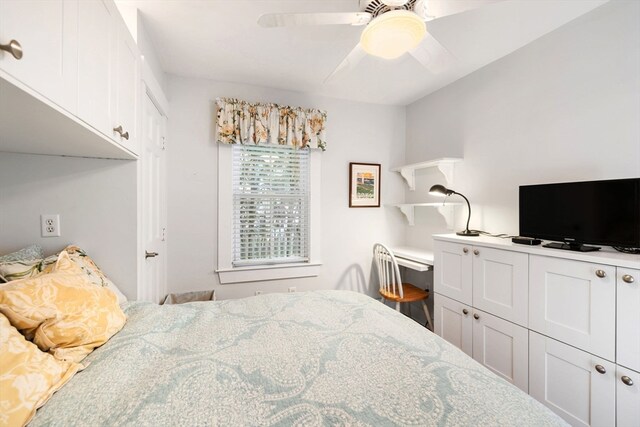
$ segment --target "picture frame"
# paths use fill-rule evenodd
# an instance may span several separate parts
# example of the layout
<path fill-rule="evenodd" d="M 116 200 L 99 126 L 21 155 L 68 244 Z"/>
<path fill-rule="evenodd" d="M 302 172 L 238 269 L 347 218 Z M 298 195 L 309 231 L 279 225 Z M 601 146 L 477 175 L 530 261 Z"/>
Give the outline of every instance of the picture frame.
<path fill-rule="evenodd" d="M 380 198 L 381 164 L 351 162 L 349 165 L 349 208 L 361 208 L 380 207 Z"/>

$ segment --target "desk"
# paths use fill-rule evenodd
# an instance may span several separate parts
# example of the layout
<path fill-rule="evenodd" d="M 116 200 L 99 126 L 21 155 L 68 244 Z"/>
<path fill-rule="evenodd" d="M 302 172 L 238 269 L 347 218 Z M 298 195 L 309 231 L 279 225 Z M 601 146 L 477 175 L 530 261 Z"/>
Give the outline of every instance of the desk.
<path fill-rule="evenodd" d="M 390 248 L 396 258 L 397 264 L 417 271 L 428 271 L 433 269 L 434 256 L 432 252 L 417 248 L 402 246 Z"/>

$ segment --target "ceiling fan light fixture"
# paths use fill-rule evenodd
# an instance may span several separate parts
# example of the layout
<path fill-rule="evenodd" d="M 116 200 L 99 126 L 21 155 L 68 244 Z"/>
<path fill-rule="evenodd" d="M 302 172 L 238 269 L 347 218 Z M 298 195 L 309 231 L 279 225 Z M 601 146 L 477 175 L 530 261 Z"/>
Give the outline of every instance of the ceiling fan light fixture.
<path fill-rule="evenodd" d="M 362 33 L 360 42 L 363 48 L 368 54 L 385 59 L 394 59 L 417 47 L 424 37 L 426 32 L 426 26 L 423 20 L 416 14 L 412 12 L 404 10 L 394 10 L 385 13 L 377 17 L 366 26 Z"/>

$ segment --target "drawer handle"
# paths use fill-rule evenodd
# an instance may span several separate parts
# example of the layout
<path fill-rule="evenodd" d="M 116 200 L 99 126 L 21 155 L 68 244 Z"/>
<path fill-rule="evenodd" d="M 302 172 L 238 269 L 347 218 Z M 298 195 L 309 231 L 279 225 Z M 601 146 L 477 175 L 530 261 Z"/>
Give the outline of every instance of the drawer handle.
<path fill-rule="evenodd" d="M 23 57 L 23 51 L 22 47 L 19 42 L 15 40 L 11 40 L 8 44 L 0 44 L 0 49 L 9 53 L 16 59 L 19 60 Z"/>
<path fill-rule="evenodd" d="M 476 312 L 473 316 L 474 318 L 474 319 L 478 320 L 480 317 Z"/>
<path fill-rule="evenodd" d="M 627 275 L 623 275 L 622 278 L 623 281 L 630 284 L 635 282 L 633 281 L 635 281 L 633 276 L 626 274 Z"/>
<path fill-rule="evenodd" d="M 467 254 L 469 251 L 469 249 L 465 247 L 463 249 L 463 253 Z"/>
<path fill-rule="evenodd" d="M 602 270 L 599 269 L 595 271 L 596 276 L 600 278 L 602 278 L 606 277 L 606 272 Z"/>
<path fill-rule="evenodd" d="M 129 135 L 128 131 L 126 132 L 124 132 L 123 128 L 121 125 L 113 129 L 113 131 L 118 133 L 121 137 L 127 140 L 129 139 Z"/>
<path fill-rule="evenodd" d="M 150 258 L 154 258 L 158 256 L 159 254 L 157 252 L 153 252 L 145 251 L 145 259 Z"/>
<path fill-rule="evenodd" d="M 597 372 L 601 374 L 605 374 L 606 373 L 606 369 L 601 365 L 596 365 L 595 368 Z"/>
<path fill-rule="evenodd" d="M 473 251 L 474 255 L 477 255 L 475 256 L 479 255 L 480 251 L 479 253 L 479 250 L 476 249 Z"/>
<path fill-rule="evenodd" d="M 464 315 L 468 315 L 468 310 L 467 309 L 463 309 L 462 311 Z"/>
<path fill-rule="evenodd" d="M 624 384 L 628 386 L 632 386 L 634 383 L 632 379 L 630 377 L 626 376 L 622 376 L 621 379 L 621 380 Z"/>

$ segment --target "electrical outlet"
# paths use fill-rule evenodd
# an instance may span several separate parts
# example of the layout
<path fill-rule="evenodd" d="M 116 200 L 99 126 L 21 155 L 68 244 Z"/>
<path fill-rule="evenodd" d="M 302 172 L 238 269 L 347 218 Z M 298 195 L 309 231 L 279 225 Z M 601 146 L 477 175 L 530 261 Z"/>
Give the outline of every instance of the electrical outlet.
<path fill-rule="evenodd" d="M 41 214 L 41 237 L 57 237 L 61 236 L 60 227 L 60 219 L 58 214 Z"/>
<path fill-rule="evenodd" d="M 296 287 L 289 287 L 288 289 L 288 293 L 291 293 L 296 292 Z"/>
<path fill-rule="evenodd" d="M 256 297 L 257 295 L 261 295 L 262 293 L 262 291 L 260 290 L 256 290 L 255 293 Z"/>

